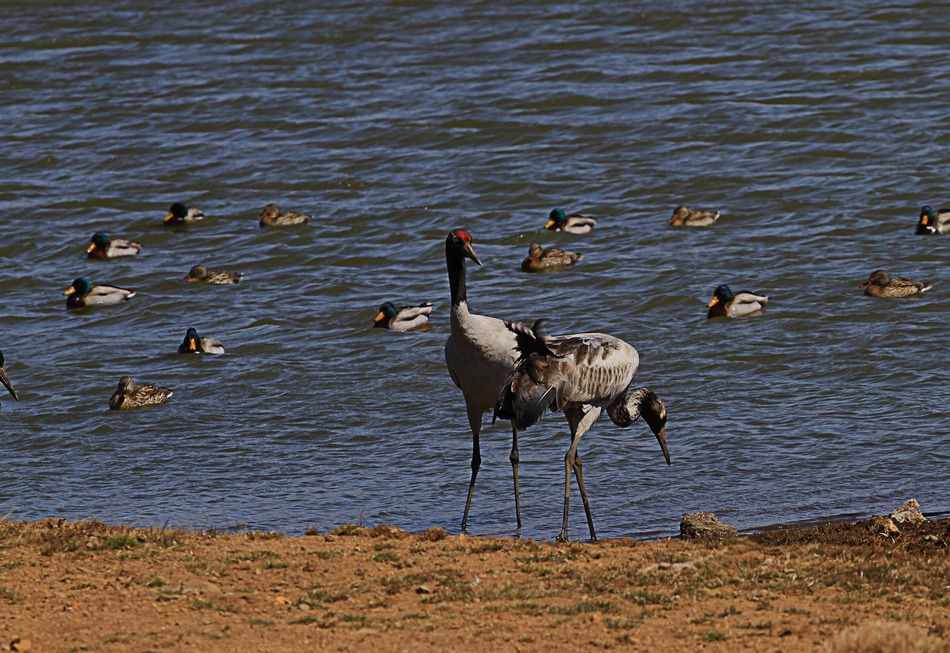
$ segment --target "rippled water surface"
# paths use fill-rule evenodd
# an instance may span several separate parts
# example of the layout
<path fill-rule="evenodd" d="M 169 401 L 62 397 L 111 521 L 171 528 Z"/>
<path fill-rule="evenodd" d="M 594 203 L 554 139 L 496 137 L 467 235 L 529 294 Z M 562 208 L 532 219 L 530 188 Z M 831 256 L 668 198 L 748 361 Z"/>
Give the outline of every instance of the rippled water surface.
<path fill-rule="evenodd" d="M 109 3 L 108 8 L 42 1 L 9 3 L 0 53 L 0 117 L 5 135 L 0 157 L 1 350 L 21 400 L 0 396 L 0 515 L 30 519 L 51 515 L 148 525 L 322 531 L 348 521 L 458 531 L 469 475 L 471 440 L 460 392 L 451 384 L 443 359 L 449 304 L 442 243 L 449 228 L 467 228 L 484 265 L 469 271 L 470 305 L 478 312 L 525 321 L 545 316 L 550 332 L 605 331 L 628 340 L 642 354 L 638 383 L 654 388 L 668 403 L 670 468 L 643 422 L 621 431 L 604 419 L 582 441 L 587 484 L 601 537 L 674 535 L 683 513 L 709 509 L 742 529 L 886 512 L 913 495 L 929 516 L 950 514 L 947 317 L 950 309 L 949 237 L 914 237 L 920 205 L 946 203 L 950 50 L 935 31 L 947 9 L 940 3 L 801 2 L 772 6 L 748 2 L 667 2 L 637 12 L 625 3 L 366 2 L 308 3 Z M 552 414 L 520 436 L 524 536 L 549 540 L 559 529 L 567 433 L 562 416 Z M 480 474 L 468 530 L 478 535 L 515 533 L 507 427 L 485 417 Z M 720 282 L 771 296 L 765 316 L 706 322 L 704 304 Z M 62 292 L 81 276 L 138 290 L 135 299 L 119 307 L 67 312 Z M 109 412 L 107 400 L 124 373 L 174 389 L 171 404 L 135 411 Z M 430 331 L 404 334 L 369 328 L 379 303 L 435 303 Z M 857 286 L 878 268 L 934 284 L 923 298 L 891 302 L 864 297 Z M 518 269 L 532 239 L 584 253 L 586 259 L 569 271 L 529 276 Z M 134 259 L 89 261 L 83 249 L 96 230 L 143 243 Z M 555 205 L 597 217 L 594 234 L 576 237 L 541 231 Z M 308 226 L 259 230 L 255 217 L 268 201 L 316 215 Z M 673 229 L 665 221 L 678 204 L 723 211 L 711 229 Z M 175 351 L 188 325 L 225 343 L 225 356 L 179 356 Z M 187 285 L 178 280 L 196 263 L 246 274 L 238 286 Z M 163 229 L 161 220 L 176 199 L 205 210 L 206 220 L 183 230 Z M 579 501 L 574 500 L 571 536 L 588 536 Z"/>

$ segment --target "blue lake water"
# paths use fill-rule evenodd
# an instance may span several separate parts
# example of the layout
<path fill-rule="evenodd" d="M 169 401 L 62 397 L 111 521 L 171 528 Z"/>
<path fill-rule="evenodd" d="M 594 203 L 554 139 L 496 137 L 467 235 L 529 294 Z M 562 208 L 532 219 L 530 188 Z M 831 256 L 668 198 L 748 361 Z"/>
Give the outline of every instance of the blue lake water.
<path fill-rule="evenodd" d="M 1 347 L 20 401 L 0 395 L 0 515 L 18 520 L 55 516 L 142 525 L 322 532 L 346 522 L 458 530 L 469 477 L 471 440 L 460 392 L 452 385 L 442 358 L 450 308 L 442 242 L 450 228 L 467 228 L 484 266 L 469 270 L 469 299 L 476 312 L 528 321 L 544 316 L 552 333 L 605 331 L 633 343 L 642 358 L 637 384 L 650 386 L 667 402 L 670 468 L 643 422 L 621 431 L 604 418 L 580 445 L 600 537 L 675 535 L 682 514 L 708 509 L 741 529 L 880 514 L 915 496 L 928 516 L 950 515 L 950 355 L 945 345 L 950 307 L 949 237 L 916 237 L 913 230 L 922 204 L 946 204 L 950 52 L 936 31 L 941 3 L 797 2 L 773 8 L 746 2 L 672 2 L 637 10 L 622 3 L 361 2 L 207 3 L 163 7 L 135 0 L 97 7 L 60 2 L 9 3 L 0 53 L 0 118 L 5 136 L 0 158 Z M 484 423 L 480 474 L 468 532 L 550 539 L 559 531 L 567 430 L 561 415 L 550 415 L 520 436 L 523 528 L 515 533 L 507 425 Z M 705 303 L 720 282 L 771 296 L 764 316 L 707 322 Z M 79 276 L 138 290 L 127 305 L 67 312 L 63 292 Z M 137 411 L 109 412 L 108 399 L 123 374 L 174 389 L 171 403 Z M 402 334 L 370 328 L 379 304 L 434 302 L 430 331 Z M 878 268 L 934 284 L 920 299 L 887 301 L 863 296 L 858 285 Z M 532 240 L 585 254 L 576 269 L 531 276 L 518 269 Z M 140 256 L 112 261 L 88 261 L 84 248 L 97 230 L 143 243 Z M 594 233 L 580 237 L 542 231 L 548 212 L 557 206 L 598 218 Z M 309 226 L 260 230 L 255 217 L 268 202 L 315 215 Z M 665 222 L 677 204 L 723 211 L 713 229 L 674 229 Z M 189 325 L 225 343 L 225 356 L 180 356 L 175 351 Z M 188 285 L 179 280 L 196 263 L 246 274 L 237 286 Z M 161 221 L 174 200 L 204 209 L 206 220 L 184 230 L 163 229 Z M 573 501 L 571 536 L 588 537 L 579 500 Z"/>

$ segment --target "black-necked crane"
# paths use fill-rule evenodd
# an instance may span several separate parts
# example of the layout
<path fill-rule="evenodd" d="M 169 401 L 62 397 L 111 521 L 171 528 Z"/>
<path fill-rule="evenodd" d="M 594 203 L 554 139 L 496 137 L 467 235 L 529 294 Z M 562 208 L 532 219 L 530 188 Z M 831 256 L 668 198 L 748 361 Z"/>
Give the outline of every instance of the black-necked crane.
<path fill-rule="evenodd" d="M 649 388 L 630 389 L 639 364 L 639 356 L 635 348 L 619 338 L 601 333 L 585 333 L 547 338 L 543 333 L 540 320 L 531 329 L 519 324 L 507 324 L 515 339 L 519 357 L 519 366 L 505 385 L 496 405 L 495 416 L 512 420 L 513 428 L 522 430 L 538 422 L 548 407 L 564 412 L 571 432 L 571 444 L 565 456 L 566 477 L 565 482 L 562 529 L 556 540 L 567 541 L 571 472 L 576 477 L 584 506 L 592 541 L 597 539 L 583 478 L 581 457 L 577 453 L 581 438 L 599 417 L 604 408 L 616 426 L 627 427 L 642 416 L 656 436 L 668 465 L 670 459 L 665 437 L 666 409 L 659 397 Z"/>
<path fill-rule="evenodd" d="M 461 527 L 466 528 L 477 474 L 481 463 L 479 438 L 483 415 L 486 411 L 494 409 L 499 394 L 518 365 L 515 334 L 503 320 L 470 312 L 467 300 L 465 258 L 482 265 L 472 246 L 472 235 L 465 230 L 457 229 L 450 231 L 445 242 L 446 263 L 450 288 L 451 302 L 450 317 L 451 333 L 445 344 L 445 360 L 453 382 L 462 390 L 473 441 L 470 482 Z M 512 423 L 512 449 L 509 457 L 513 473 L 517 526 L 521 527 L 518 475 L 519 454 L 518 449 L 517 430 Z"/>

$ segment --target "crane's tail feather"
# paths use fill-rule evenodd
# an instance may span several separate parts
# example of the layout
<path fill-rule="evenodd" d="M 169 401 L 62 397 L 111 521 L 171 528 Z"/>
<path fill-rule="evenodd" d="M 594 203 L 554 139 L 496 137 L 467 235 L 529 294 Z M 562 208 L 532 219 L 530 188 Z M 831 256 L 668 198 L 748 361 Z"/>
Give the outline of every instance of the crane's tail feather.
<path fill-rule="evenodd" d="M 515 322 L 505 322 L 507 328 L 515 334 L 519 363 L 517 370 L 512 374 L 498 398 L 493 417 L 493 422 L 499 417 L 512 420 L 518 429 L 524 429 L 537 423 L 550 405 L 558 400 L 557 387 L 548 382 L 549 368 L 553 361 L 560 357 L 548 347 L 543 326 L 544 320 L 537 320 L 531 327 Z"/>
<path fill-rule="evenodd" d="M 525 429 L 537 423 L 551 404 L 555 401 L 557 392 L 555 387 L 547 387 L 533 383 L 529 377 L 516 372 L 502 392 L 496 405 L 493 417 L 493 422 L 498 418 L 512 420 L 519 430 Z"/>
<path fill-rule="evenodd" d="M 556 354 L 548 348 L 546 340 L 547 335 L 544 328 L 545 319 L 539 319 L 530 327 L 518 322 L 505 321 L 505 326 L 515 334 L 516 346 L 519 356 L 519 361 L 525 361 L 533 354 L 538 354 L 544 356 L 556 356 Z"/>

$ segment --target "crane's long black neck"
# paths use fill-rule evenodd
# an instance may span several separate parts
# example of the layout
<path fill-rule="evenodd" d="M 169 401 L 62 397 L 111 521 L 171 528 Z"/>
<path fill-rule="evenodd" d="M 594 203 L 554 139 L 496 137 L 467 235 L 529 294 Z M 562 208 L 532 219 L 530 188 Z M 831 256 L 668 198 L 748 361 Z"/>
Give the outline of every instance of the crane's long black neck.
<path fill-rule="evenodd" d="M 447 245 L 446 250 L 446 262 L 449 281 L 452 306 L 457 308 L 462 302 L 467 302 L 466 285 L 466 272 L 465 268 L 464 255 L 454 248 Z"/>

